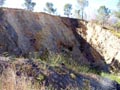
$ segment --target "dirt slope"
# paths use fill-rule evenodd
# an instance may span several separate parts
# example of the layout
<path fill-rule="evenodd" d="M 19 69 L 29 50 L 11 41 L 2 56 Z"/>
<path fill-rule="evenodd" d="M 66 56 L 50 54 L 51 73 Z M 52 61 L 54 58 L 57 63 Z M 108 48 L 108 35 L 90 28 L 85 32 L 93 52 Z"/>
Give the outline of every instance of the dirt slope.
<path fill-rule="evenodd" d="M 71 53 L 73 59 L 77 61 L 78 63 L 91 64 L 97 63 L 101 64 L 101 67 L 105 66 L 104 65 L 104 58 L 88 43 L 87 43 L 85 39 L 84 39 L 77 33 L 76 28 L 81 28 L 84 34 L 86 34 L 86 26 L 76 19 L 63 18 L 55 16 L 53 16 L 43 13 L 34 13 L 29 11 L 14 9 L 7 9 L 5 8 L 0 10 L 1 15 L 0 28 L 0 53 L 8 52 L 10 54 L 14 54 L 18 56 L 21 56 L 28 57 L 30 53 L 38 52 L 39 55 L 42 55 L 46 50 L 49 51 L 56 53 Z"/>
<path fill-rule="evenodd" d="M 75 60 L 73 61 L 68 61 L 70 62 L 77 63 L 78 66 L 82 66 L 85 65 L 90 66 L 90 68 L 98 69 L 99 72 L 104 71 L 109 71 L 108 64 L 106 64 L 106 56 L 103 52 L 105 51 L 101 48 L 103 44 L 101 44 L 99 49 L 99 45 L 94 42 L 93 42 L 95 38 L 94 35 L 98 35 L 98 33 L 90 33 L 89 31 L 97 30 L 99 28 L 95 28 L 92 26 L 89 27 L 89 23 L 84 21 L 84 23 L 80 20 L 61 17 L 54 16 L 43 13 L 34 13 L 30 11 L 20 10 L 19 9 L 1 8 L 0 11 L 0 76 L 0 89 L 3 90 L 41 90 L 46 90 L 45 87 L 51 85 L 56 89 L 58 90 L 70 88 L 75 88 L 73 89 L 79 90 L 83 88 L 87 90 L 119 90 L 119 85 L 115 82 L 98 76 L 93 74 L 84 74 L 76 72 L 72 70 L 67 67 L 62 63 L 57 67 L 42 63 L 42 61 L 36 61 L 35 57 L 39 59 L 36 59 L 39 60 L 41 56 L 47 56 L 47 54 L 52 53 L 66 55 L 73 59 L 68 59 L 71 60 Z M 115 57 L 113 56 L 107 55 L 112 59 L 113 58 Z M 119 61 L 119 54 L 117 54 L 117 58 Z M 105 49 L 106 50 L 105 52 L 109 52 L 109 50 Z M 42 85 L 43 87 L 45 89 L 42 89 Z M 25 59 L 25 58 L 29 58 L 30 59 Z M 77 66 L 73 66 L 73 68 L 75 67 Z M 22 57 L 23 59 L 19 58 Z M 119 51 L 114 51 L 117 52 Z"/>

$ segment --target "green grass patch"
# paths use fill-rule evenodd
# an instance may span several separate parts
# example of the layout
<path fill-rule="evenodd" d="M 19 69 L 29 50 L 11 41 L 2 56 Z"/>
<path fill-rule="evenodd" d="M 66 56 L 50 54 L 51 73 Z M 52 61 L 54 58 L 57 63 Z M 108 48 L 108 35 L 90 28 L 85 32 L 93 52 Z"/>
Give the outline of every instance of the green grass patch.
<path fill-rule="evenodd" d="M 102 72 L 101 75 L 101 76 L 115 81 L 119 83 L 120 85 L 120 76 L 114 74 L 110 74 Z"/>
<path fill-rule="evenodd" d="M 72 59 L 72 57 L 68 55 L 58 54 L 48 53 L 50 54 L 44 54 L 47 56 L 42 56 L 41 58 L 37 59 L 38 61 L 46 63 L 48 66 L 57 67 L 58 67 L 62 64 L 64 64 L 66 68 L 67 67 L 69 69 L 70 69 L 76 72 L 77 73 L 91 73 L 98 74 L 97 70 L 93 69 L 91 69 L 89 65 L 83 65 L 81 62 L 81 64 L 76 61 Z"/>
<path fill-rule="evenodd" d="M 110 30 L 112 34 L 113 34 L 119 38 L 120 38 L 120 32 L 118 32 L 114 30 Z"/>

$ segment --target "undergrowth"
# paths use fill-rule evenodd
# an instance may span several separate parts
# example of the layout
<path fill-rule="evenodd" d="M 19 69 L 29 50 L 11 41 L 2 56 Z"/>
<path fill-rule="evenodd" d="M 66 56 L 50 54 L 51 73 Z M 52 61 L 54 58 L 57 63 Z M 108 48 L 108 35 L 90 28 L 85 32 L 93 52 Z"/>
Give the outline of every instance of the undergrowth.
<path fill-rule="evenodd" d="M 102 72 L 101 75 L 102 77 L 109 78 L 107 79 L 113 80 L 119 83 L 120 85 L 120 76 L 113 74 L 106 73 Z"/>
<path fill-rule="evenodd" d="M 56 67 L 57 66 L 58 67 L 62 64 L 66 65 L 64 66 L 71 70 L 76 72 L 77 73 L 90 73 L 99 74 L 98 71 L 98 70 L 92 68 L 91 70 L 91 67 L 88 65 L 84 65 L 81 63 L 79 63 L 72 59 L 73 58 L 69 55 L 57 54 L 51 53 L 47 54 L 49 53 L 45 54 L 45 56 L 39 57 L 41 58 L 36 57 L 37 59 L 36 60 L 44 63 L 45 64 L 50 65 L 48 66 Z M 35 56 L 37 56 L 36 54 Z"/>
<path fill-rule="evenodd" d="M 78 63 L 69 56 L 61 54 L 56 54 L 51 53 L 49 54 L 45 54 L 49 56 L 44 56 L 46 57 L 45 61 L 43 58 L 36 59 L 43 62 L 49 65 L 50 66 L 54 67 L 54 68 L 58 67 L 62 64 L 64 64 L 67 68 L 76 72 L 77 73 L 91 73 L 96 74 L 103 77 L 108 78 L 112 80 L 114 80 L 119 83 L 120 83 L 120 77 L 114 74 L 113 74 L 102 72 L 96 69 L 89 67 L 91 66 L 83 65 Z"/>

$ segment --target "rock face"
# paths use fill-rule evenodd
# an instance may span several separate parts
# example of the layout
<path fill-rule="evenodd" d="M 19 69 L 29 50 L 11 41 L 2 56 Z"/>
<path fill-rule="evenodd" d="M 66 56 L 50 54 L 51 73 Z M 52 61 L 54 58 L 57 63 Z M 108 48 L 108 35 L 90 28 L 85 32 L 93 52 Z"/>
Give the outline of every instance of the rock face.
<path fill-rule="evenodd" d="M 106 29 L 106 30 L 102 28 L 99 26 L 95 25 L 91 26 L 89 22 L 88 26 L 87 35 L 87 41 L 91 43 L 100 53 L 103 57 L 104 56 L 105 59 L 107 63 L 111 63 L 113 59 L 115 59 L 119 61 L 120 63 L 120 46 L 119 48 L 120 44 L 120 39 L 113 35 L 110 31 Z M 89 27 L 94 27 L 94 29 L 92 28 Z"/>
<path fill-rule="evenodd" d="M 114 67 L 116 70 L 120 70 L 119 59 L 120 61 L 120 46 L 119 48 L 120 41 L 117 37 L 113 36 L 110 32 L 104 29 L 97 25 L 86 22 L 82 22 L 81 20 L 66 18 L 54 16 L 43 13 L 35 13 L 28 11 L 16 9 L 1 8 L 0 11 L 0 76 L 0 80 L 3 87 L 0 87 L 1 90 L 31 90 L 31 88 L 38 87 L 38 89 L 33 90 L 40 90 L 40 88 L 40 86 L 34 83 L 37 79 L 39 84 L 47 86 L 51 84 L 58 90 L 61 88 L 65 90 L 65 89 L 69 88 L 76 87 L 76 90 L 81 90 L 81 88 L 85 88 L 87 85 L 87 89 L 92 90 L 119 90 L 120 86 L 116 82 L 102 78 L 98 76 L 87 75 L 75 73 L 75 72 L 66 68 L 58 67 L 56 72 L 56 69 L 50 66 L 45 66 L 48 69 L 44 70 L 44 65 L 38 62 L 33 61 L 24 59 L 22 60 L 11 61 L 12 59 L 1 57 L 2 55 L 7 54 L 12 57 L 14 55 L 20 57 L 20 56 L 25 57 L 35 57 L 37 52 L 38 57 L 43 56 L 47 54 L 46 52 L 58 53 L 66 55 L 66 54 L 70 56 L 78 65 L 87 65 L 92 68 L 96 68 L 100 70 L 108 71 L 108 67 L 107 63 Z M 41 84 L 41 80 L 45 80 Z M 66 72 L 61 74 L 62 73 L 58 71 Z M 41 90 L 45 90 L 44 86 L 43 89 Z"/>
<path fill-rule="evenodd" d="M 120 46 L 119 48 L 120 44 L 120 39 L 112 33 L 111 34 L 110 30 L 102 28 L 101 26 L 94 23 L 88 22 L 90 23 L 86 24 L 87 28 L 86 33 L 87 33 L 85 36 L 85 33 L 84 35 L 82 31 L 81 33 L 79 28 L 78 30 L 79 34 L 85 39 L 86 39 L 87 42 L 100 53 L 100 55 L 104 57 L 106 63 L 111 65 L 111 68 L 115 70 L 116 72 L 120 70 Z"/>
<path fill-rule="evenodd" d="M 70 30 L 62 23 L 61 18 L 52 16 L 42 13 L 33 13 L 28 11 L 20 10 L 6 9 L 2 9 L 3 15 L 3 19 L 0 24 L 1 24 L 1 30 L 0 37 L 1 41 L 1 51 L 7 51 L 13 53 L 24 54 L 22 55 L 27 54 L 31 51 L 40 51 L 43 47 L 48 49 L 49 50 L 56 52 L 58 52 L 61 47 L 61 44 L 68 46 L 72 48 L 77 42 L 72 34 L 72 31 Z M 62 24 L 62 28 L 61 26 Z"/>
<path fill-rule="evenodd" d="M 5 52 L 7 52 L 11 54 L 16 54 L 14 55 L 28 57 L 30 53 L 38 52 L 40 56 L 41 55 L 47 50 L 47 51 L 51 51 L 55 53 L 71 53 L 73 59 L 80 63 L 89 64 L 92 66 L 99 65 L 105 69 L 107 68 L 105 63 L 112 65 L 110 66 L 116 66 L 111 68 L 116 68 L 117 65 L 118 70 L 120 69 L 119 65 L 120 59 L 120 39 L 115 36 L 108 30 L 103 29 L 103 28 L 98 25 L 88 22 L 90 23 L 83 24 L 80 20 L 74 19 L 65 18 L 54 16 L 49 15 L 44 13 L 35 13 L 28 11 L 15 9 L 11 9 L 1 8 L 0 11 L 0 54 L 2 54 Z"/>
<path fill-rule="evenodd" d="M 86 42 L 86 40 L 81 37 L 77 32 L 76 28 L 80 28 L 82 29 L 84 34 L 86 34 L 86 26 L 80 22 L 80 20 L 75 19 L 63 18 L 55 16 L 53 16 L 43 13 L 34 13 L 29 11 L 14 9 L 8 9 L 4 8 L 0 10 L 1 15 L 0 20 L 0 52 L 1 54 L 5 52 L 7 52 L 11 54 L 15 54 L 19 56 L 23 56 L 27 57 L 29 54 L 30 53 L 38 52 L 40 56 L 41 54 L 45 52 L 45 50 L 51 51 L 57 53 L 71 53 L 73 59 L 82 64 L 89 64 L 92 66 L 97 65 L 102 67 L 100 67 L 102 70 L 105 65 L 104 59 L 90 44 Z"/>

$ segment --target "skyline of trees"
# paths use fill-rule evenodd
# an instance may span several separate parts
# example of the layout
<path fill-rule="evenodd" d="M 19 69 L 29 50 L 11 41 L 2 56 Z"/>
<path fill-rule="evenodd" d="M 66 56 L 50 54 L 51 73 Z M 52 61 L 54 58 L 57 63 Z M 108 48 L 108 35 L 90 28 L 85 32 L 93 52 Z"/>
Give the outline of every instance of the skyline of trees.
<path fill-rule="evenodd" d="M 89 17 L 89 13 L 87 13 L 85 12 L 85 8 L 89 6 L 89 2 L 88 1 L 90 0 L 76 0 L 77 3 L 75 4 L 77 7 L 76 9 L 75 6 L 71 3 L 65 3 L 63 7 L 62 5 L 63 10 L 62 8 L 61 11 L 58 9 L 60 7 L 55 7 L 55 4 L 51 2 L 46 2 L 45 6 L 43 8 L 44 12 L 46 12 L 50 14 L 61 16 L 64 16 L 74 18 L 85 20 L 92 21 L 92 20 L 96 22 L 101 24 L 104 28 L 105 25 L 108 25 L 114 27 L 114 28 L 117 32 L 119 30 L 120 32 L 120 0 L 118 2 L 116 5 L 117 8 L 114 10 L 110 9 L 104 5 L 99 7 L 100 8 L 96 9 L 96 11 L 92 13 L 93 17 L 94 18 Z M 37 3 L 33 2 L 33 0 L 24 0 L 23 4 L 21 6 L 24 4 L 23 8 L 30 11 L 34 11 L 34 9 Z M 0 7 L 3 7 L 5 3 L 8 0 L 0 0 Z M 110 21 L 112 22 L 109 22 Z"/>
<path fill-rule="evenodd" d="M 120 18 L 120 0 L 119 1 L 117 4 L 117 8 L 119 10 L 115 12 L 116 17 Z"/>
<path fill-rule="evenodd" d="M 74 7 L 73 4 L 69 3 L 65 3 L 63 7 L 62 5 L 63 11 L 61 9 L 61 12 L 59 8 L 58 10 L 59 7 L 55 7 L 55 4 L 51 2 L 47 2 L 43 8 L 44 11 L 49 13 L 52 14 L 56 15 L 63 16 L 63 15 L 68 17 L 70 16 L 74 18 L 85 19 L 87 19 L 87 16 L 89 19 L 89 14 L 88 12 L 86 16 L 85 17 L 86 11 L 85 13 L 85 8 L 88 7 L 89 3 L 88 0 L 74 0 L 78 3 L 75 5 L 79 5 L 78 6 L 76 9 L 74 4 Z M 32 11 L 34 11 L 34 6 L 35 8 L 36 4 L 38 5 L 38 3 L 33 2 L 33 0 L 23 0 L 25 1 L 24 4 L 25 9 Z M 102 17 L 106 18 L 101 20 L 107 21 L 107 19 L 111 16 L 106 14 L 108 14 L 108 12 L 106 12 L 108 8 L 105 9 L 105 6 L 104 9 L 105 10 L 99 10 L 99 11 L 98 13 L 96 9 L 95 13 L 92 14 L 96 15 L 99 14 L 99 18 L 104 18 Z M 119 18 L 120 20 L 120 0 L 119 1 L 116 6 L 117 8 L 117 10 L 115 11 L 111 11 L 114 12 L 114 14 L 112 13 L 113 16 Z M 6 0 L 0 0 L 0 5 L 3 6 L 5 1 L 8 1 Z M 68 4 L 70 5 L 67 5 Z M 104 12 L 106 13 L 103 13 Z"/>
<path fill-rule="evenodd" d="M 25 0 L 24 4 L 25 8 L 26 9 L 32 11 L 33 11 L 36 4 L 35 2 L 32 2 L 32 0 Z"/>
<path fill-rule="evenodd" d="M 85 19 L 84 18 L 85 13 L 84 10 L 89 4 L 88 0 L 77 0 L 77 2 L 79 6 L 78 12 L 79 10 L 78 14 L 80 14 L 81 18 L 81 19 Z"/>
<path fill-rule="evenodd" d="M 119 1 L 117 4 L 117 9 L 119 10 L 115 11 L 115 16 L 117 17 L 117 21 L 114 26 L 118 32 L 119 29 L 120 31 L 120 0 Z"/>
<path fill-rule="evenodd" d="M 0 0 L 0 6 L 1 8 L 4 4 L 6 0 Z"/>
<path fill-rule="evenodd" d="M 54 13 L 58 10 L 54 7 L 54 4 L 50 2 L 47 2 L 45 6 L 44 11 L 45 11 L 51 14 L 56 14 Z"/>
<path fill-rule="evenodd" d="M 117 4 L 117 7 L 120 12 L 120 0 L 119 1 Z"/>
<path fill-rule="evenodd" d="M 64 7 L 64 15 L 67 15 L 69 17 L 72 13 L 71 14 L 72 8 L 72 4 L 65 4 Z"/>
<path fill-rule="evenodd" d="M 109 16 L 110 18 L 111 10 L 110 9 L 103 5 L 104 6 L 100 6 L 98 10 L 98 19 L 100 23 L 104 26 L 104 25 L 108 20 Z"/>

